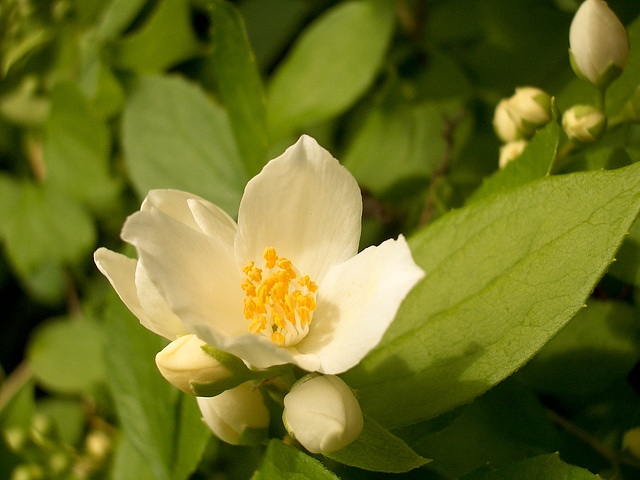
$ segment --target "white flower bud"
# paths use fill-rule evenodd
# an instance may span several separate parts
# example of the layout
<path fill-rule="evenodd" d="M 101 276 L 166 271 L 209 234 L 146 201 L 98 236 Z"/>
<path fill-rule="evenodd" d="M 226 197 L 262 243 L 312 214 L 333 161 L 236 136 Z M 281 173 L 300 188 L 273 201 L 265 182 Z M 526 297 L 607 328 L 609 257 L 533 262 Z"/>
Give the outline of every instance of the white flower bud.
<path fill-rule="evenodd" d="M 530 138 L 540 128 L 551 120 L 551 98 L 547 93 L 540 89 L 533 87 L 520 87 L 516 89 L 515 94 L 508 99 L 506 108 L 508 113 L 517 129 L 520 133 L 519 137 Z"/>
<path fill-rule="evenodd" d="M 494 131 L 500 140 L 506 143 L 521 138 L 521 133 L 508 112 L 508 99 L 502 99 L 498 104 L 494 112 L 493 123 Z"/>
<path fill-rule="evenodd" d="M 352 443 L 361 433 L 363 426 L 363 417 L 359 404 L 350 388 L 338 377 L 327 375 L 308 375 L 295 384 L 292 389 L 284 398 L 283 422 L 290 434 L 308 450 L 313 453 L 327 453 L 338 450 Z"/>
<path fill-rule="evenodd" d="M 216 436 L 227 443 L 235 445 L 252 445 L 267 437 L 267 429 L 270 420 L 269 413 L 259 389 L 255 387 L 253 382 L 245 382 L 239 386 L 225 391 L 216 397 L 197 397 L 197 401 L 205 423 Z"/>
<path fill-rule="evenodd" d="M 589 105 L 575 105 L 564 113 L 562 119 L 562 125 L 565 132 L 570 140 L 585 143 L 589 143 L 595 141 L 603 134 L 606 127 L 606 118 L 603 112 L 597 108 Z"/>
<path fill-rule="evenodd" d="M 519 157 L 522 153 L 526 147 L 528 143 L 526 140 L 518 140 L 507 143 L 500 148 L 499 163 L 499 167 L 502 169 L 511 161 Z"/>
<path fill-rule="evenodd" d="M 619 75 L 626 66 L 629 54 L 629 44 L 626 30 L 620 21 L 603 0 L 585 0 L 575 15 L 570 28 L 570 56 L 572 67 L 577 75 L 589 81 L 600 88 L 604 88 Z"/>
<path fill-rule="evenodd" d="M 180 337 L 168 345 L 156 355 L 156 364 L 160 372 L 167 381 L 186 393 L 193 394 L 190 382 L 213 382 L 231 377 L 232 372 L 212 357 L 203 351 L 201 347 L 206 344 L 195 335 L 189 334 Z"/>

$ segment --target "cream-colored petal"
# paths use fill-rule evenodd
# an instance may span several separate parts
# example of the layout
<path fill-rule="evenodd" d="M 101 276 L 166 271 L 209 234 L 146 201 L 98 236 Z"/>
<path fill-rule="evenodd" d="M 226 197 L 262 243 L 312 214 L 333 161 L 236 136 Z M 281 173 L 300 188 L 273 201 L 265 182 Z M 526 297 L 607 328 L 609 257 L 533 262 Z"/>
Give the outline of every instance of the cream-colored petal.
<path fill-rule="evenodd" d="M 177 317 L 171 312 L 166 304 L 152 285 L 144 289 L 144 296 L 150 295 L 158 298 L 159 304 L 154 307 L 152 316 L 142 305 L 136 284 L 137 261 L 120 254 L 101 247 L 94 254 L 94 259 L 97 266 L 109 281 L 123 302 L 138 319 L 143 326 L 157 334 L 172 340 L 186 332 L 185 328 Z"/>
<path fill-rule="evenodd" d="M 136 247 L 139 257 L 150 280 L 156 287 L 171 309 L 182 321 L 188 331 L 193 332 L 196 325 L 202 325 L 223 335 L 234 337 L 245 332 L 246 324 L 242 312 L 243 293 L 240 286 L 241 274 L 235 263 L 232 246 L 194 229 L 154 208 L 148 211 L 140 211 L 130 216 L 125 223 L 121 235 L 123 239 Z"/>
<path fill-rule="evenodd" d="M 268 163 L 261 173 L 248 182 L 239 208 L 238 223 L 238 233 L 236 237 L 236 255 L 240 263 L 249 260 L 261 260 L 261 254 L 266 247 L 274 247 L 278 255 L 289 258 L 302 274 L 306 274 L 316 281 L 320 281 L 332 265 L 340 263 L 356 254 L 360 235 L 362 207 L 362 197 L 356 181 L 346 169 L 311 137 L 302 136 L 299 141 L 279 157 Z"/>
<path fill-rule="evenodd" d="M 172 189 L 160 189 L 149 191 L 140 208 L 141 211 L 150 211 L 155 208 L 196 230 L 201 230 L 193 216 L 188 204 L 188 200 L 203 200 L 199 197 L 190 193 Z"/>
<path fill-rule="evenodd" d="M 222 242 L 229 245 L 233 245 L 234 240 L 237 229 L 237 225 L 233 219 L 225 212 L 215 205 L 205 200 L 199 199 L 189 199 L 187 202 L 195 221 L 201 230 L 205 233 L 219 239 Z"/>
<path fill-rule="evenodd" d="M 397 240 L 388 240 L 377 247 L 369 247 L 353 258 L 331 269 L 319 287 L 317 303 L 309 333 L 296 347 L 303 354 L 312 354 L 318 357 L 320 365 L 317 371 L 327 374 L 339 374 L 358 364 L 363 357 L 377 345 L 394 318 L 400 305 L 408 293 L 424 275 L 422 269 L 416 265 L 404 237 L 400 236 Z"/>

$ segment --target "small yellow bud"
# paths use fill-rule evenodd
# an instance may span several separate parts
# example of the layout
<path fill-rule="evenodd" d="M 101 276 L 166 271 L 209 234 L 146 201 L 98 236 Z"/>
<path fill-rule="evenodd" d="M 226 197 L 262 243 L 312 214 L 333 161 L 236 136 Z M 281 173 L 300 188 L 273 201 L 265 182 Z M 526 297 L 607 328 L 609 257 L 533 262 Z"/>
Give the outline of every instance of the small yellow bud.
<path fill-rule="evenodd" d="M 217 437 L 230 444 L 237 445 L 250 445 L 258 442 L 266 438 L 270 417 L 260 390 L 250 381 L 228 390 L 214 397 L 197 397 L 197 401 L 206 424 Z"/>
<path fill-rule="evenodd" d="M 499 167 L 502 169 L 511 161 L 519 157 L 522 153 L 526 147 L 528 143 L 526 140 L 518 140 L 507 143 L 500 148 L 499 163 Z"/>
<path fill-rule="evenodd" d="M 520 134 L 520 138 L 531 138 L 539 128 L 543 126 L 551 120 L 551 97 L 545 92 L 538 88 L 528 86 L 516 88 L 515 94 L 507 100 L 506 108 L 508 113 L 517 129 Z"/>
<path fill-rule="evenodd" d="M 521 133 L 508 112 L 508 99 L 502 99 L 498 104 L 494 112 L 493 123 L 494 131 L 500 140 L 506 143 L 516 140 L 522 137 Z"/>
<path fill-rule="evenodd" d="M 363 416 L 358 402 L 350 388 L 337 376 L 312 374 L 305 377 L 296 383 L 284 399 L 283 423 L 292 437 L 312 453 L 329 453 L 345 447 L 354 441 L 361 433 L 363 426 Z"/>
<path fill-rule="evenodd" d="M 589 105 L 575 105 L 564 113 L 562 119 L 562 125 L 565 132 L 570 140 L 585 143 L 593 142 L 599 138 L 603 134 L 606 127 L 606 118 L 603 112 L 597 108 Z"/>
<path fill-rule="evenodd" d="M 232 372 L 212 357 L 203 351 L 202 346 L 207 344 L 194 335 L 190 334 L 179 337 L 168 345 L 156 355 L 156 364 L 160 372 L 167 381 L 186 393 L 193 394 L 190 382 L 213 382 L 231 377 Z"/>

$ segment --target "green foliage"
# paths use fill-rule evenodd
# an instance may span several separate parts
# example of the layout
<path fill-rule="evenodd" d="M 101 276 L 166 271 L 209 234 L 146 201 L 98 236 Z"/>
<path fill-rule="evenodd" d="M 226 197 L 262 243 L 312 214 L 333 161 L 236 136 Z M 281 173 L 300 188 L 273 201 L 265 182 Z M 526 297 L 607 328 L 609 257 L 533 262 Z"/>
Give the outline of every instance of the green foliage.
<path fill-rule="evenodd" d="M 493 0 L 100 0 L 2 0 L 0 19 L 0 293 L 9 310 L 2 323 L 24 360 L 0 351 L 0 478 L 203 480 L 209 478 L 365 479 L 392 476 L 445 480 L 638 478 L 640 455 L 626 433 L 640 425 L 638 404 L 640 352 L 640 223 L 635 221 L 640 209 L 640 4 L 631 0 L 609 1 L 628 29 L 631 51 L 628 65 L 602 98 L 596 88 L 572 74 L 567 53 L 569 25 L 579 1 Z M 168 342 L 144 329 L 115 296 L 90 257 L 99 245 L 121 251 L 121 225 L 151 189 L 173 188 L 199 195 L 235 216 L 246 182 L 302 133 L 311 134 L 352 172 L 364 193 L 362 248 L 403 233 L 426 276 L 407 298 L 381 343 L 356 367 L 340 375 L 355 392 L 366 421 L 360 438 L 339 451 L 313 457 L 287 435 L 282 423 L 282 397 L 303 372 L 287 366 L 265 372 L 250 371 L 269 408 L 271 441 L 249 447 L 231 447 L 213 437 L 202 421 L 196 401 L 170 385 L 159 374 L 153 358 Z M 554 119 L 534 134 L 521 157 L 498 169 L 499 142 L 490 126 L 496 104 L 524 84 L 544 88 L 555 100 Z M 593 145 L 571 145 L 560 127 L 560 114 L 575 104 L 600 105 L 608 115 L 607 132 Z"/>

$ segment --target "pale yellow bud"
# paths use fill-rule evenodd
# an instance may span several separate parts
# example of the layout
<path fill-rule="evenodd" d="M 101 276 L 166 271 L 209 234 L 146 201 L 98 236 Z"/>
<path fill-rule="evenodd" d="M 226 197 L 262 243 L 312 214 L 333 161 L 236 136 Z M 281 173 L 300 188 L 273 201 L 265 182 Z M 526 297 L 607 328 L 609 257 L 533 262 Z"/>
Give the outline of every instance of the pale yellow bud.
<path fill-rule="evenodd" d="M 517 126 L 509 114 L 508 109 L 508 99 L 502 99 L 498 104 L 494 112 L 493 123 L 494 130 L 499 139 L 504 142 L 510 142 L 519 139 L 522 135 Z"/>
<path fill-rule="evenodd" d="M 338 377 L 327 375 L 308 375 L 295 384 L 292 389 L 284 398 L 283 422 L 290 434 L 308 450 L 313 453 L 329 453 L 340 449 L 352 443 L 361 433 L 363 426 L 363 416 L 358 402 L 350 388 Z"/>
<path fill-rule="evenodd" d="M 520 87 L 516 89 L 515 94 L 507 100 L 506 109 L 513 122 L 520 134 L 520 137 L 528 138 L 532 137 L 535 132 L 551 120 L 551 99 L 549 95 L 541 89 L 533 87 Z"/>
<path fill-rule="evenodd" d="M 507 143 L 500 148 L 499 163 L 499 167 L 502 169 L 511 161 L 519 157 L 522 153 L 526 147 L 528 143 L 526 140 L 518 140 Z"/>
<path fill-rule="evenodd" d="M 230 444 L 237 445 L 250 445 L 258 442 L 266 438 L 270 417 L 260 390 L 254 386 L 254 382 L 246 382 L 235 388 L 228 390 L 214 397 L 197 397 L 197 401 L 206 424 L 217 437 Z"/>
<path fill-rule="evenodd" d="M 194 335 L 190 334 L 179 337 L 168 345 L 156 355 L 156 364 L 160 372 L 167 381 L 186 393 L 193 394 L 191 382 L 203 383 L 212 382 L 229 378 L 233 373 L 212 357 L 203 351 L 202 346 L 207 344 Z"/>
<path fill-rule="evenodd" d="M 636 427 L 625 432 L 622 443 L 623 449 L 627 451 L 633 455 L 636 459 L 640 459 L 640 428 Z"/>
<path fill-rule="evenodd" d="M 595 142 L 603 133 L 606 127 L 606 118 L 603 112 L 595 107 L 588 105 L 577 105 L 564 112 L 562 119 L 562 125 L 565 132 L 570 140 L 585 143 Z"/>
<path fill-rule="evenodd" d="M 570 28 L 570 56 L 572 66 L 577 75 L 588 80 L 599 88 L 604 88 L 620 74 L 627 64 L 629 53 L 629 44 L 626 30 L 620 21 L 603 0 L 585 0 L 575 15 Z"/>

